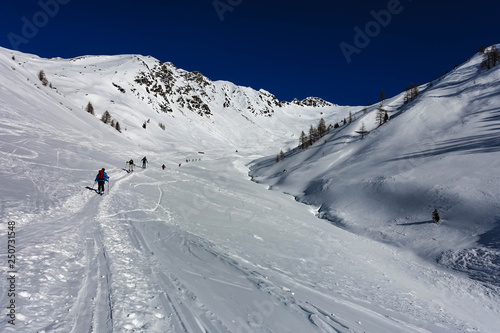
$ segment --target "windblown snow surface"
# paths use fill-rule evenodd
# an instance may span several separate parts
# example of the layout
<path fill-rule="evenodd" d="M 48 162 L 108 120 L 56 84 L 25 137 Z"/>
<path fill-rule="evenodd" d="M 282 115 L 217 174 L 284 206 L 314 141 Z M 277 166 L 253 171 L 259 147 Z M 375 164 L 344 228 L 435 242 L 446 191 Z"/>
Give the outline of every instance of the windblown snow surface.
<path fill-rule="evenodd" d="M 383 103 L 392 119 L 380 127 L 375 126 L 376 104 L 363 113 L 362 107 L 285 105 L 274 108 L 271 117 L 248 111 L 269 94 L 222 81 L 210 82 L 205 91 L 213 115 L 205 116 L 181 108 L 159 113 L 154 107 L 155 94 L 134 81 L 140 71 L 158 62 L 152 58 L 132 55 L 46 59 L 0 48 L 0 157 L 2 225 L 0 235 L 3 276 L 0 280 L 0 332 L 454 332 L 498 332 L 500 327 L 499 262 L 500 104 L 499 69 L 480 72 L 478 54 L 439 81 L 420 87 L 421 97 L 405 106 L 402 94 Z M 300 132 L 323 118 L 333 125 L 352 112 L 355 121 L 334 130 L 306 151 L 296 151 Z M 111 180 L 102 197 L 92 189 L 97 171 L 104 166 Z M 8 263 L 8 227 L 15 224 L 15 264 Z M 147 155 L 149 167 L 128 173 L 125 161 L 133 158 L 137 162 Z M 121 133 L 98 119 L 106 109 L 121 126 Z M 438 224 L 430 222 L 432 209 L 437 208 L 443 220 Z M 43 69 L 52 87 L 42 85 L 37 75 Z M 363 122 L 370 133 L 362 140 L 357 132 Z M 89 101 L 95 106 L 95 117 L 83 110 Z M 286 160 L 276 163 L 275 156 L 282 148 Z M 224 95 L 229 98 L 232 106 L 223 109 Z M 15 318 L 8 316 L 15 301 Z"/>

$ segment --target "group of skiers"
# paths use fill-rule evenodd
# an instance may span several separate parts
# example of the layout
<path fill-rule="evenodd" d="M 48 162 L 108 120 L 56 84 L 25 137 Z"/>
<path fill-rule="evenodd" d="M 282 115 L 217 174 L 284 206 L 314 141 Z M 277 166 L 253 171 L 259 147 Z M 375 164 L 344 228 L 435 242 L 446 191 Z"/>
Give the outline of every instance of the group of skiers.
<path fill-rule="evenodd" d="M 108 192 L 109 190 L 109 177 L 105 171 L 105 168 L 100 169 L 94 181 L 98 183 L 98 186 L 97 193 L 102 195 L 104 192 L 104 188 L 105 182 L 108 182 Z M 128 171 L 129 173 L 133 171 L 134 169 L 135 164 L 133 160 L 133 159 L 130 160 L 125 163 L 128 164 Z M 149 163 L 145 155 L 141 160 L 142 162 L 142 168 L 146 168 L 147 164 Z M 166 167 L 164 163 L 162 166 L 162 170 L 165 170 Z"/>
<path fill-rule="evenodd" d="M 131 160 L 126 162 L 127 165 L 128 163 L 128 172 L 132 172 L 134 170 L 135 164 L 132 158 Z M 142 160 L 141 158 L 142 164 L 142 168 L 144 168 L 145 169 L 148 163 L 146 156 L 144 156 Z"/>

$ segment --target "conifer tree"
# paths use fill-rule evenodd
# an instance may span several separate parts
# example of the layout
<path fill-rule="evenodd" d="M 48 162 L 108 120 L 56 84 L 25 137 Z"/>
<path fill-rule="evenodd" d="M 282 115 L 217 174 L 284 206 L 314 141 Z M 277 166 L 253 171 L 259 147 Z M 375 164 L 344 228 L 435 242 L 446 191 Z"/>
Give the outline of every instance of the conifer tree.
<path fill-rule="evenodd" d="M 284 160 L 285 159 L 285 155 L 283 151 L 281 149 L 280 152 L 279 158 L 280 160 Z"/>
<path fill-rule="evenodd" d="M 119 132 L 121 133 L 121 127 L 118 121 L 117 121 L 115 125 L 115 129 Z"/>
<path fill-rule="evenodd" d="M 94 115 L 95 115 L 94 108 L 92 104 L 90 103 L 92 102 L 88 102 L 87 106 L 86 107 L 86 111 L 91 114 Z"/>
<path fill-rule="evenodd" d="M 308 141 L 307 137 L 304 132 L 305 131 L 302 131 L 300 137 L 299 142 L 301 149 L 305 150 L 305 149 L 309 148 L 307 146 L 307 141 Z"/>
<path fill-rule="evenodd" d="M 309 139 L 308 146 L 312 146 L 314 142 L 318 141 L 317 140 L 317 129 L 312 126 L 314 125 L 311 125 L 309 131 Z"/>
<path fill-rule="evenodd" d="M 413 86 L 411 90 L 411 99 L 412 101 L 416 99 L 419 95 L 419 91 L 418 86 L 414 86 L 412 82 L 411 86 Z"/>
<path fill-rule="evenodd" d="M 437 209 L 434 209 L 434 210 L 432 214 L 432 220 L 436 223 L 438 223 L 440 221 L 440 217 Z"/>
<path fill-rule="evenodd" d="M 381 103 L 378 109 L 376 116 L 376 122 L 379 126 L 383 124 L 386 112 L 382 107 L 382 103 Z"/>
<path fill-rule="evenodd" d="M 43 70 L 40 70 L 38 74 L 38 77 L 40 81 L 41 81 L 44 86 L 47 86 L 48 82 L 48 81 L 45 74 Z"/>
<path fill-rule="evenodd" d="M 412 82 L 409 87 L 408 85 L 405 89 L 404 104 L 407 104 L 413 101 L 418 97 L 419 93 L 418 86 L 415 86 Z"/>
<path fill-rule="evenodd" d="M 317 130 L 318 135 L 319 137 L 323 137 L 326 134 L 327 130 L 325 122 L 323 118 L 321 118 L 318 125 Z"/>
<path fill-rule="evenodd" d="M 367 130 L 366 132 L 366 128 L 363 121 L 362 124 L 362 125 L 359 130 L 362 139 L 366 136 Z"/>
<path fill-rule="evenodd" d="M 407 86 L 406 88 L 405 86 L 404 104 L 408 104 L 410 101 L 410 95 L 409 90 L 411 89 Z"/>
<path fill-rule="evenodd" d="M 381 104 L 383 103 L 386 98 L 386 94 L 384 89 L 382 89 L 380 95 L 380 100 Z"/>
<path fill-rule="evenodd" d="M 105 123 L 106 124 L 110 123 L 111 121 L 111 117 L 110 113 L 106 110 L 103 114 L 101 118 L 101 121 Z"/>

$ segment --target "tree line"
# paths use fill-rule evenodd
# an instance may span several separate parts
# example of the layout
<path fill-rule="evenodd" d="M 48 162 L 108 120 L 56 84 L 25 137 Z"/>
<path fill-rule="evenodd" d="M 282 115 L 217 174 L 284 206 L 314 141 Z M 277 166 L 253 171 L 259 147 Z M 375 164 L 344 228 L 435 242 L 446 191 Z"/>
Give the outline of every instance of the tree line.
<path fill-rule="evenodd" d="M 321 118 L 316 128 L 312 125 L 310 126 L 308 135 L 306 135 L 304 131 L 301 132 L 299 140 L 299 147 L 304 150 L 311 146 L 317 141 L 327 134 L 328 134 L 331 128 L 331 124 L 327 127 L 325 122 L 323 118 Z"/>

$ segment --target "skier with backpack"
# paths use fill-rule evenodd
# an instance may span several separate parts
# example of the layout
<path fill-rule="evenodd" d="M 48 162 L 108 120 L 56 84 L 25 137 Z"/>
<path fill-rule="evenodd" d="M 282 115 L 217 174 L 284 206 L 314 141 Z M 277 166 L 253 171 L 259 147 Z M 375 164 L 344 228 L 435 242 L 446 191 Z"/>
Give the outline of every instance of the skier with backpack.
<path fill-rule="evenodd" d="M 146 164 L 148 163 L 147 157 L 146 159 L 145 155 L 141 161 L 142 161 L 142 168 L 146 169 L 144 168 L 146 168 Z"/>
<path fill-rule="evenodd" d="M 135 165 L 132 159 L 130 161 L 126 162 L 128 165 L 128 171 L 129 173 L 133 171 Z"/>
<path fill-rule="evenodd" d="M 101 196 L 104 192 L 104 186 L 105 182 L 108 182 L 109 184 L 109 177 L 105 171 L 105 168 L 102 168 L 98 173 L 95 180 L 98 184 L 98 188 L 97 193 L 101 194 Z"/>

